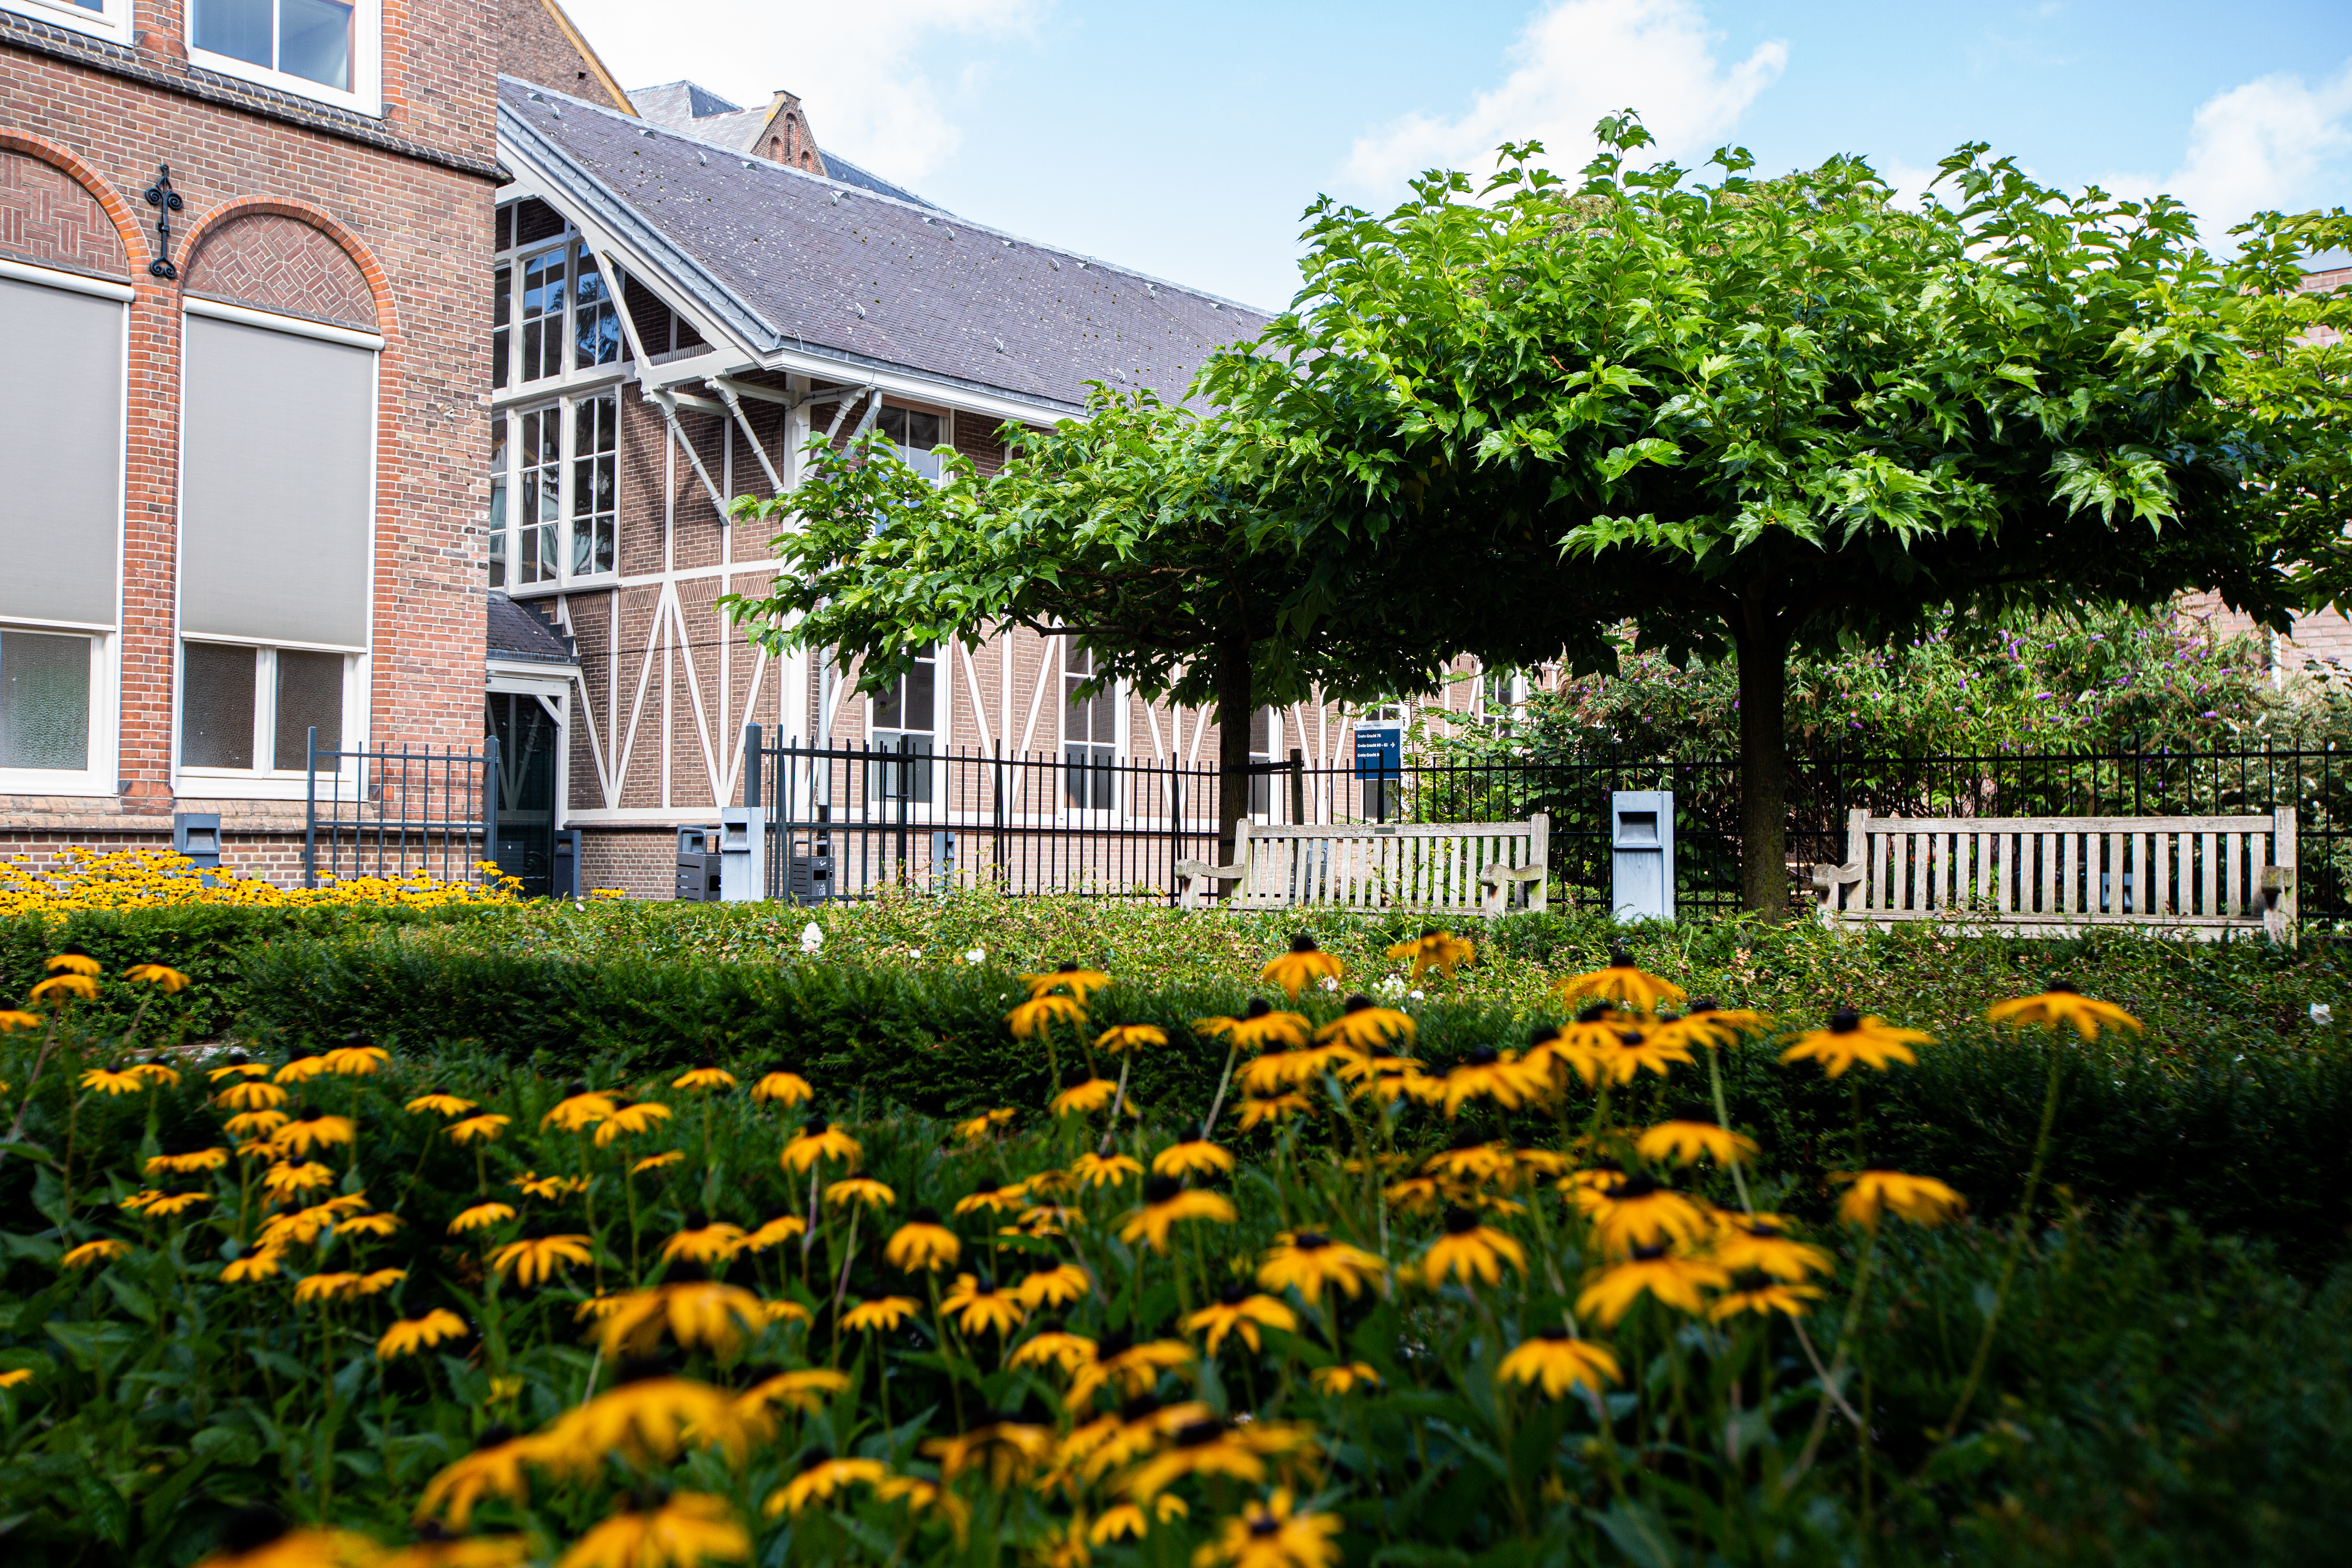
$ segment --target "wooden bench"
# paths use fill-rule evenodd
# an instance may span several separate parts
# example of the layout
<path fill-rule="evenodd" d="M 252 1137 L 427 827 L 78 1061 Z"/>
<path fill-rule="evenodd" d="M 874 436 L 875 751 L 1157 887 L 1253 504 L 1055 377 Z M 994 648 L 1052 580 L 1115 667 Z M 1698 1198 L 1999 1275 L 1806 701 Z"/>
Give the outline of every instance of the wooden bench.
<path fill-rule="evenodd" d="M 1492 915 L 1507 912 L 1517 888 L 1524 909 L 1547 909 L 1549 817 L 1539 813 L 1524 822 L 1437 825 L 1264 826 L 1237 823 L 1234 865 L 1215 866 L 1198 859 L 1179 860 L 1174 868 L 1181 908 L 1200 908 L 1205 884 L 1234 882 L 1222 903 L 1231 909 L 1315 908 Z"/>
<path fill-rule="evenodd" d="M 1846 863 L 1815 866 L 1811 877 L 1824 923 L 1926 921 L 2031 935 L 2063 935 L 2102 924 L 2153 928 L 2203 940 L 2225 939 L 2233 931 L 2264 931 L 2274 940 L 2287 940 L 2295 919 L 2296 813 L 2284 807 L 2267 816 L 2234 816 L 1909 819 L 1850 813 Z"/>

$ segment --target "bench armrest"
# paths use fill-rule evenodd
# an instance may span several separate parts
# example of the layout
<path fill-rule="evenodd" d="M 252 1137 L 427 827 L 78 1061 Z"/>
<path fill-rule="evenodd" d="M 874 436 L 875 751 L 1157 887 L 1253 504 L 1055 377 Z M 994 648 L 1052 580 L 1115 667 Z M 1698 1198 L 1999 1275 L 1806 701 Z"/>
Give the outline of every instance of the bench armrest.
<path fill-rule="evenodd" d="M 1198 907 L 1202 881 L 1213 880 L 1240 880 L 1247 873 L 1245 865 L 1216 866 L 1195 858 L 1176 861 L 1172 872 L 1178 884 L 1179 907 L 1189 909 Z"/>
<path fill-rule="evenodd" d="M 1864 868 L 1857 863 L 1815 863 L 1811 869 L 1810 882 L 1818 896 L 1819 916 L 1825 924 L 1833 922 L 1843 903 L 1842 889 L 1859 885 L 1864 879 Z"/>
<path fill-rule="evenodd" d="M 1549 875 L 1548 867 L 1534 865 L 1513 868 L 1494 862 L 1480 871 L 1477 880 L 1485 894 L 1483 900 L 1487 915 L 1500 915 L 1508 911 L 1510 889 L 1515 883 L 1524 890 L 1523 900 L 1532 907 L 1536 893 L 1542 889 Z"/>

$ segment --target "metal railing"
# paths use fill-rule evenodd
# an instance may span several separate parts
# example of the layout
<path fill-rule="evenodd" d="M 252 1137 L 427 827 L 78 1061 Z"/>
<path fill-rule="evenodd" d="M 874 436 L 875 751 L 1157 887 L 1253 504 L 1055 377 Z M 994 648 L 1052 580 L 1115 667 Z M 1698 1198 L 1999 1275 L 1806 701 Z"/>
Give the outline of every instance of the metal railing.
<path fill-rule="evenodd" d="M 398 877 L 424 870 L 443 882 L 473 882 L 497 840 L 499 740 L 490 735 L 479 750 L 447 747 L 365 747 L 348 750 L 321 749 L 315 727 L 310 731 L 303 868 L 305 888 L 360 877 Z"/>

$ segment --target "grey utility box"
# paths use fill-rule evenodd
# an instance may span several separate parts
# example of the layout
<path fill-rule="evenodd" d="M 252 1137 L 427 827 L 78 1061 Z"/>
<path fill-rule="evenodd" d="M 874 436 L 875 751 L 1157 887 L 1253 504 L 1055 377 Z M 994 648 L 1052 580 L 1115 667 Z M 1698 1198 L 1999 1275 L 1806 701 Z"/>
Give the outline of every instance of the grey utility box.
<path fill-rule="evenodd" d="M 719 850 L 720 830 L 713 827 L 682 827 L 677 829 L 676 899 L 684 901 L 719 901 L 723 858 Z"/>
<path fill-rule="evenodd" d="M 761 883 L 764 859 L 764 815 L 758 806 L 723 807 L 719 846 L 721 865 L 719 898 L 725 902 L 755 901 L 764 897 Z"/>
<path fill-rule="evenodd" d="M 1620 791 L 1612 794 L 1611 838 L 1612 856 L 1612 917 L 1620 921 L 1675 919 L 1674 795 L 1668 791 Z"/>
<path fill-rule="evenodd" d="M 183 812 L 173 816 L 173 850 L 199 868 L 216 870 L 220 864 L 220 815 Z"/>

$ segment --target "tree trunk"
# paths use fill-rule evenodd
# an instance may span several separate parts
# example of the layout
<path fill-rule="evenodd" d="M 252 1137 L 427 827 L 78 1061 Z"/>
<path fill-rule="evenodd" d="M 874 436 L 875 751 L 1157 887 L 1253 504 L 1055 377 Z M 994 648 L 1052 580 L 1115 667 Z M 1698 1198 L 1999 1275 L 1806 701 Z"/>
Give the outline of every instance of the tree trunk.
<path fill-rule="evenodd" d="M 1218 864 L 1233 865 L 1237 825 L 1247 813 L 1250 795 L 1249 759 L 1251 704 L 1253 692 L 1251 665 L 1252 641 L 1245 629 L 1221 634 L 1214 649 L 1218 721 L 1220 729 L 1219 847 Z"/>
<path fill-rule="evenodd" d="M 1740 795 L 1740 865 L 1742 904 L 1745 910 L 1779 921 L 1787 914 L 1786 822 L 1788 782 L 1785 718 L 1787 643 L 1777 616 L 1759 603 L 1744 602 L 1731 628 L 1737 650 L 1739 685 Z"/>

